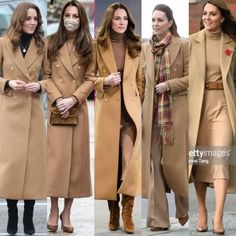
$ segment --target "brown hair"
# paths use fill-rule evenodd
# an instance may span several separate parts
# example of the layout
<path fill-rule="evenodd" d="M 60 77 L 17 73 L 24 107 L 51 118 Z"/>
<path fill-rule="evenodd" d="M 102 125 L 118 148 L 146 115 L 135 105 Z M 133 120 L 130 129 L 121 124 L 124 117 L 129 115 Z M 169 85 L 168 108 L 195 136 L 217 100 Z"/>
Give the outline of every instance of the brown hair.
<path fill-rule="evenodd" d="M 63 19 L 65 11 L 67 7 L 72 6 L 76 7 L 78 10 L 79 17 L 80 21 L 80 25 L 78 29 L 77 30 L 76 40 L 74 41 L 75 47 L 77 54 L 81 56 L 82 62 L 81 60 L 81 64 L 87 64 L 92 61 L 93 42 L 89 29 L 89 24 L 87 16 L 84 8 L 82 4 L 75 0 L 74 0 L 67 2 L 63 8 L 60 20 L 59 27 L 56 33 L 49 37 L 50 38 L 50 42 L 48 50 L 48 56 L 50 60 L 55 60 L 56 58 L 59 54 L 59 49 L 64 45 L 66 41 L 68 36 L 67 31 L 64 26 Z"/>
<path fill-rule="evenodd" d="M 13 13 L 11 20 L 11 24 L 7 32 L 13 46 L 13 51 L 15 51 L 19 45 L 20 38 L 23 32 L 22 28 L 23 24 L 27 17 L 27 13 L 28 9 L 34 9 L 37 13 L 38 23 L 36 28 L 33 34 L 38 50 L 39 54 L 43 52 L 45 43 L 44 44 L 43 37 L 42 25 L 43 23 L 41 13 L 39 9 L 35 4 L 28 2 L 23 2 L 19 4 L 18 4 Z"/>
<path fill-rule="evenodd" d="M 203 9 L 204 9 L 207 3 L 211 4 L 217 7 L 219 10 L 221 14 L 224 18 L 224 20 L 221 25 L 221 30 L 228 35 L 234 40 L 236 41 L 236 23 L 235 19 L 231 13 L 227 6 L 223 0 L 209 0 L 203 5 Z M 200 29 L 203 29 L 204 27 L 202 20 L 202 18 L 200 24 Z"/>
<path fill-rule="evenodd" d="M 172 26 L 171 24 L 170 30 L 171 34 L 177 37 L 180 37 L 177 30 L 177 26 L 173 16 L 173 13 L 170 7 L 164 4 L 159 4 L 155 6 L 152 13 L 155 11 L 160 11 L 164 12 L 168 20 L 169 21 L 173 21 Z"/>
<path fill-rule="evenodd" d="M 134 58 L 140 54 L 141 48 L 141 41 L 139 36 L 134 32 L 135 26 L 135 25 L 130 13 L 125 5 L 121 3 L 114 3 L 110 5 L 109 5 L 104 15 L 103 21 L 100 28 L 98 29 L 97 38 L 97 42 L 105 49 L 107 49 L 108 45 L 108 38 L 110 38 L 111 24 L 114 13 L 117 9 L 123 9 L 126 11 L 128 18 L 128 24 L 126 32 L 125 31 L 126 44 L 128 51 L 129 55 L 133 58 Z"/>

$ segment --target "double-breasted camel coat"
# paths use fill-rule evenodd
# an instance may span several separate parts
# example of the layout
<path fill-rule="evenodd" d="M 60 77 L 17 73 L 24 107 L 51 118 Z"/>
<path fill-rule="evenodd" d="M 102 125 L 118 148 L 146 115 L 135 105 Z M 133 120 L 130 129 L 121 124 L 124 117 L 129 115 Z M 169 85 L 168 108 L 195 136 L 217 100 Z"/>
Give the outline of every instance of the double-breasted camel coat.
<path fill-rule="evenodd" d="M 13 53 L 12 45 L 8 36 L 4 36 L 0 41 L 0 68 L 3 78 L 0 78 L 0 141 L 0 198 L 15 199 L 42 199 L 46 197 L 46 180 L 45 176 L 46 164 L 46 135 L 41 100 L 40 96 L 24 90 L 19 91 L 15 91 L 11 89 L 5 90 L 4 88 L 7 80 L 20 80 L 26 83 L 37 82 L 39 74 L 44 62 L 44 53 L 38 55 L 34 37 L 32 40 L 25 58 L 23 58 L 22 53 L 19 47 Z"/>
<path fill-rule="evenodd" d="M 93 88 L 94 68 L 93 70 L 94 63 L 92 62 L 88 65 L 81 65 L 81 59 L 73 52 L 69 55 L 66 43 L 59 49 L 59 56 L 53 61 L 48 61 L 47 66 L 48 77 L 47 82 L 44 88 L 48 94 L 48 113 L 47 150 L 47 190 L 48 196 L 54 197 L 73 198 L 87 197 L 91 195 L 90 159 L 89 125 L 88 115 L 87 98 Z M 79 114 L 78 117 L 78 124 L 75 126 L 57 126 L 51 125 L 49 121 L 51 113 L 50 110 L 53 103 L 60 97 L 65 98 L 75 96 L 79 102 L 77 106 Z M 50 40 L 48 42 L 50 45 Z"/>
<path fill-rule="evenodd" d="M 168 47 L 170 52 L 170 62 L 171 66 L 170 71 L 171 77 L 168 83 L 171 90 L 172 98 L 172 110 L 174 129 L 174 145 L 163 145 L 163 156 L 162 158 L 163 172 L 167 187 L 173 190 L 177 194 L 184 197 L 188 197 L 188 180 L 187 161 L 188 157 L 187 134 L 187 98 L 188 76 L 188 55 L 189 45 L 187 40 L 172 36 L 171 42 Z M 143 106 L 143 131 L 142 154 L 142 183 L 143 189 L 142 193 L 144 197 L 148 197 L 150 176 L 151 144 L 153 117 L 153 106 L 155 81 L 154 70 L 154 56 L 151 50 L 151 44 L 148 42 L 143 45 L 142 52 L 142 58 L 143 72 L 146 78 L 145 96 Z"/>
<path fill-rule="evenodd" d="M 189 145 L 192 149 L 196 146 L 199 127 L 204 96 L 205 82 L 205 70 L 206 66 L 205 51 L 205 37 L 204 30 L 190 36 L 190 56 L 189 79 L 189 123 Z M 220 63 L 225 97 L 227 105 L 228 112 L 230 123 L 232 128 L 233 136 L 232 143 L 234 147 L 236 143 L 236 94 L 235 90 L 236 74 L 236 58 L 235 49 L 236 43 L 227 35 L 222 32 L 220 46 Z M 230 175 L 228 192 L 236 192 L 236 169 L 235 164 L 229 166 Z M 190 164 L 189 169 L 189 175 L 191 176 L 192 167 Z M 231 51 L 230 55 L 226 54 L 226 49 Z M 230 157 L 235 159 L 235 155 Z"/>
<path fill-rule="evenodd" d="M 141 103 L 143 96 L 144 83 L 143 82 L 141 73 L 140 56 L 133 58 L 130 57 L 126 49 L 123 78 L 123 82 L 119 85 L 114 87 L 109 87 L 104 90 L 103 84 L 105 77 L 112 73 L 117 71 L 116 63 L 114 57 L 110 40 L 108 40 L 108 49 L 103 49 L 100 45 L 96 45 L 96 62 L 98 73 L 98 77 L 95 77 L 96 100 L 95 109 L 95 198 L 100 199 L 115 200 L 117 195 L 118 164 L 119 156 L 119 149 L 121 110 L 121 91 L 120 86 L 123 86 L 123 91 L 124 101 L 127 111 L 135 126 L 136 130 L 136 134 L 134 146 L 126 174 L 118 191 L 118 193 L 134 196 L 141 194 Z"/>

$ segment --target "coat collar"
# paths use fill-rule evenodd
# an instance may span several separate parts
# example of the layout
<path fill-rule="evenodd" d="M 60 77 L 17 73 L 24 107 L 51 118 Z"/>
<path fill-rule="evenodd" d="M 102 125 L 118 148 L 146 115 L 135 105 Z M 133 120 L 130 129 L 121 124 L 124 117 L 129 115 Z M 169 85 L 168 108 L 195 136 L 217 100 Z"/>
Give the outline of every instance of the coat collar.
<path fill-rule="evenodd" d="M 107 67 L 107 68 L 111 74 L 112 73 L 117 72 L 117 68 L 113 52 L 111 42 L 109 38 L 108 40 L 108 47 L 105 49 L 99 45 L 98 46 L 99 49 L 104 62 Z"/>
<path fill-rule="evenodd" d="M 178 54 L 181 47 L 181 40 L 178 38 L 174 36 L 172 36 L 170 45 L 168 46 L 170 53 L 170 66 L 172 66 L 176 59 Z M 154 84 L 154 56 L 152 52 L 151 53 L 152 47 L 150 43 L 149 42 L 147 49 L 149 51 L 146 56 L 147 63 L 147 71 L 149 75 L 150 78 L 152 78 Z"/>
<path fill-rule="evenodd" d="M 234 52 L 235 54 L 233 40 L 226 34 L 222 32 L 220 42 L 220 62 L 222 77 L 223 81 L 226 81 L 226 79 L 231 63 L 233 56 Z M 195 57 L 198 62 L 199 66 L 198 68 L 201 76 L 200 77 L 205 81 L 206 60 L 205 43 L 205 34 L 204 30 L 201 30 L 201 31 L 197 33 L 195 39 L 194 37 L 195 45 L 195 52 L 193 53 L 196 53 Z M 229 49 L 231 53 L 229 54 L 231 55 L 226 55 L 226 49 Z"/>
<path fill-rule="evenodd" d="M 12 45 L 10 39 L 8 38 L 9 41 L 8 42 L 7 46 L 9 55 L 11 56 L 13 61 L 15 64 L 24 75 L 30 80 L 32 79 L 30 75 L 28 70 L 29 68 L 38 58 L 37 48 L 36 43 L 34 38 L 33 37 L 29 47 L 24 59 L 20 47 L 17 47 L 16 52 L 13 52 L 12 49 Z"/>
<path fill-rule="evenodd" d="M 60 49 L 60 54 L 59 59 L 65 67 L 67 71 L 71 74 L 71 77 L 72 75 L 74 79 L 75 77 L 74 69 L 72 64 L 75 63 L 75 58 L 74 57 L 69 55 L 69 51 L 68 50 L 67 45 L 65 42 L 64 44 Z M 77 60 L 78 62 L 78 59 Z"/>

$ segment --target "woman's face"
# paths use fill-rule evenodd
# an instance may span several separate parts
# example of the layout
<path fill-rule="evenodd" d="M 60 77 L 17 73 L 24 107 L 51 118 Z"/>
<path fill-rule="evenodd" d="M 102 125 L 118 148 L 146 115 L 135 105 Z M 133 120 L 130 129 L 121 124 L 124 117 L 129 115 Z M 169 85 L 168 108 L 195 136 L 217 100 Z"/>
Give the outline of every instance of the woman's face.
<path fill-rule="evenodd" d="M 158 39 L 162 39 L 169 31 L 169 29 L 173 23 L 172 20 L 169 21 L 165 13 L 165 12 L 159 10 L 155 10 L 152 15 L 152 24 L 153 34 L 157 36 Z"/>
<path fill-rule="evenodd" d="M 222 17 L 220 10 L 215 6 L 213 4 L 207 3 L 204 8 L 203 10 L 202 21 L 204 26 L 208 31 L 215 32 L 219 30 L 220 30 L 222 22 L 224 21 L 224 17 Z"/>
<path fill-rule="evenodd" d="M 38 24 L 38 18 L 37 11 L 35 9 L 29 8 L 27 11 L 27 15 L 26 19 L 23 23 L 22 28 L 23 32 L 30 34 L 33 34 Z"/>
<path fill-rule="evenodd" d="M 73 6 L 68 6 L 65 10 L 63 18 L 64 22 L 64 25 L 67 30 L 72 32 L 78 29 L 79 28 L 80 20 L 78 11 L 77 7 Z"/>
<path fill-rule="evenodd" d="M 116 32 L 117 33 L 124 34 L 127 29 L 128 23 L 128 19 L 127 12 L 123 9 L 118 9 L 114 11 L 114 16 L 113 14 L 111 26 L 112 30 Z"/>

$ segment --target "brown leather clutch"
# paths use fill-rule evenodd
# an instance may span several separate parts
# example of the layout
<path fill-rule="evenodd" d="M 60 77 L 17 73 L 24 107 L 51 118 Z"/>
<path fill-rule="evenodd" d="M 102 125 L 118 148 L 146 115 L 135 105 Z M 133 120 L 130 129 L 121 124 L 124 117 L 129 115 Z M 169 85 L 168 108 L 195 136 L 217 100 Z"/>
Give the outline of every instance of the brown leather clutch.
<path fill-rule="evenodd" d="M 69 116 L 66 118 L 62 118 L 58 109 L 56 108 L 58 107 L 53 107 L 51 108 L 50 123 L 52 125 L 77 125 L 78 123 L 78 108 L 76 107 L 72 107 L 69 111 Z"/>

